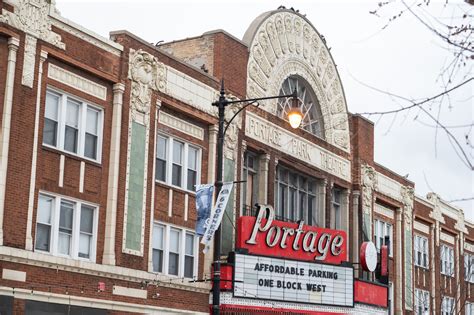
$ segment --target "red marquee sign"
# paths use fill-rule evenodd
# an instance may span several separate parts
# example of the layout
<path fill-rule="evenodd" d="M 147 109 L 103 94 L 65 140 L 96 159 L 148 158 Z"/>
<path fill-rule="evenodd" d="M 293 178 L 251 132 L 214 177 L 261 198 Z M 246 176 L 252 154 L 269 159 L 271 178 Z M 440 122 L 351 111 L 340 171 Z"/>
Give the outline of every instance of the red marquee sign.
<path fill-rule="evenodd" d="M 290 258 L 296 260 L 321 262 L 337 264 L 347 260 L 347 237 L 345 231 L 328 229 L 305 225 L 303 221 L 296 223 L 292 223 L 274 220 L 274 211 L 272 207 L 268 205 L 259 205 L 257 217 L 249 216 L 244 216 L 239 218 L 238 225 L 238 232 L 236 248 L 247 249 L 249 253 L 267 256 Z"/>

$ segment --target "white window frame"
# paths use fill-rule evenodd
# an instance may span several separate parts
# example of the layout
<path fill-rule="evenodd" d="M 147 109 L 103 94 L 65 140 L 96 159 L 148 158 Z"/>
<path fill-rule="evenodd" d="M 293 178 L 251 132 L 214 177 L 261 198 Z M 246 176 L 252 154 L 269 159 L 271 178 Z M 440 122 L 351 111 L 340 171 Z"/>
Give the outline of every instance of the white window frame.
<path fill-rule="evenodd" d="M 429 268 L 429 245 L 428 238 L 424 236 L 419 235 L 415 235 L 414 238 L 414 262 L 415 266 L 416 266 L 427 269 Z M 420 261 L 418 261 L 418 257 L 419 257 L 418 253 L 420 253 Z M 426 258 L 424 261 L 423 258 L 424 254 Z M 426 261 L 426 264 L 422 263 Z"/>
<path fill-rule="evenodd" d="M 464 254 L 464 280 L 471 283 L 474 283 L 474 254 L 465 252 L 467 253 Z M 474 308 L 473 311 L 474 313 Z"/>
<path fill-rule="evenodd" d="M 454 277 L 454 270 L 455 266 L 454 255 L 454 248 L 450 246 L 443 244 L 440 247 L 440 258 L 441 267 L 440 265 L 441 274 L 446 275 L 444 276 Z"/>
<path fill-rule="evenodd" d="M 42 145 L 46 147 L 52 148 L 71 155 L 78 156 L 84 159 L 98 163 L 101 163 L 102 151 L 102 146 L 104 119 L 104 112 L 103 108 L 82 99 L 81 98 L 62 91 L 58 89 L 48 86 L 46 92 L 53 94 L 59 97 L 58 108 L 58 124 L 56 132 L 56 146 L 51 145 L 43 142 Z M 78 116 L 78 138 L 77 143 L 78 145 L 76 153 L 68 151 L 64 149 L 64 144 L 66 121 L 66 111 L 68 98 L 76 102 L 80 103 L 80 107 Z M 87 121 L 87 109 L 90 108 L 98 112 L 97 141 L 97 155 L 95 159 L 85 156 L 84 152 L 85 144 Z M 43 105 L 46 107 L 46 100 Z M 45 118 L 43 115 L 43 123 Z"/>
<path fill-rule="evenodd" d="M 430 313 L 430 295 L 428 291 L 419 289 L 415 289 L 415 305 L 414 314 L 417 315 L 429 315 Z M 418 308 L 421 306 L 423 309 L 420 314 Z"/>
<path fill-rule="evenodd" d="M 455 314 L 455 303 L 454 298 L 444 296 L 446 297 L 443 297 L 441 305 L 441 315 L 450 315 Z"/>
<path fill-rule="evenodd" d="M 202 159 L 202 150 L 200 146 L 190 143 L 186 141 L 166 134 L 158 133 L 156 137 L 162 137 L 166 139 L 166 145 L 165 160 L 166 164 L 165 173 L 165 181 L 162 181 L 156 178 L 158 177 L 154 173 L 155 181 L 161 183 L 187 191 L 195 194 L 195 190 L 188 190 L 187 187 L 188 176 L 187 176 L 189 152 L 189 146 L 197 150 L 197 164 L 196 185 L 200 184 L 201 177 Z M 181 186 L 173 185 L 172 182 L 173 148 L 173 142 L 178 142 L 184 145 L 182 158 L 181 171 Z M 156 154 L 158 157 L 158 141 L 156 141 Z"/>
<path fill-rule="evenodd" d="M 380 251 L 382 244 L 379 243 L 379 222 L 380 222 L 382 226 L 382 230 L 383 238 L 388 234 L 390 243 L 389 246 L 389 257 L 393 257 L 393 226 L 392 224 L 387 222 L 380 219 L 374 219 L 374 239 L 375 239 L 374 243 L 378 252 L 381 252 Z"/>
<path fill-rule="evenodd" d="M 98 220 L 99 206 L 95 204 L 81 200 L 48 192 L 40 191 L 38 195 L 38 199 L 43 196 L 53 199 L 51 214 L 50 245 L 49 251 L 45 251 L 36 249 L 36 242 L 35 245 L 35 252 L 46 253 L 55 256 L 70 258 L 80 260 L 95 262 L 96 260 L 97 241 L 98 233 Z M 58 253 L 59 237 L 59 226 L 61 201 L 69 202 L 74 204 L 71 245 L 70 255 L 66 255 Z M 80 224 L 82 204 L 83 205 L 94 208 L 92 232 L 92 238 L 89 258 L 79 257 Z"/>
<path fill-rule="evenodd" d="M 163 229 L 163 261 L 162 272 L 158 272 L 151 270 L 151 272 L 158 274 L 162 274 L 177 278 L 196 279 L 198 274 L 199 258 L 199 245 L 198 238 L 194 230 L 189 229 L 182 227 L 162 222 L 156 221 L 155 220 L 154 225 L 161 226 Z M 173 275 L 168 273 L 169 265 L 169 258 L 170 248 L 169 244 L 170 240 L 170 233 L 171 229 L 178 230 L 179 232 L 179 258 L 178 275 Z M 186 252 L 185 251 L 186 238 L 186 234 L 194 235 L 194 242 L 193 253 L 194 255 L 193 278 L 185 277 L 184 273 Z M 152 232 L 155 229 L 151 229 Z"/>

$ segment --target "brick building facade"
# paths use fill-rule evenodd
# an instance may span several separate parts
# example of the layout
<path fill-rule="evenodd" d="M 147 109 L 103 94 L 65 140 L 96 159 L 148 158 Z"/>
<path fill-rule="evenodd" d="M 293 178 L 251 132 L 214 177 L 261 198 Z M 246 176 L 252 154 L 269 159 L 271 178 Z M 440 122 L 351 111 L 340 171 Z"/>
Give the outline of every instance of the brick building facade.
<path fill-rule="evenodd" d="M 0 313 L 13 314 L 73 313 L 104 314 L 147 313 L 165 314 L 208 313 L 209 305 L 211 251 L 205 254 L 194 229 L 196 218 L 194 185 L 215 182 L 217 127 L 217 112 L 211 103 L 217 99 L 222 78 L 229 97 L 241 99 L 291 93 L 296 88 L 306 114 L 302 128 L 293 131 L 284 119 L 288 104 L 283 100 L 246 107 L 228 127 L 224 151 L 224 180 L 245 182 L 237 185 L 223 221 L 222 254 L 233 251 L 237 218 L 253 214 L 254 204 L 272 204 L 279 219 L 286 221 L 304 220 L 307 224 L 347 232 L 349 261 L 355 264 L 355 278 L 377 282 L 376 276 L 357 269 L 361 242 L 371 240 L 379 247 L 389 240 L 389 310 L 360 303 L 348 309 L 326 305 L 308 306 L 294 305 L 303 312 L 394 314 L 474 314 L 473 273 L 470 267 L 474 262 L 474 225 L 465 221 L 463 211 L 450 205 L 433 193 L 424 198 L 415 195 L 415 184 L 374 162 L 374 123 L 348 112 L 341 81 L 329 51 L 310 21 L 294 11 L 282 9 L 264 13 L 251 24 L 242 41 L 223 31 L 208 32 L 200 36 L 155 46 L 125 31 L 112 32 L 107 40 L 62 17 L 48 1 L 28 0 L 0 0 L 0 209 Z M 222 303 L 242 307 L 256 304 L 223 292 Z M 272 308 L 288 309 L 288 303 L 273 302 Z M 238 106 L 226 109 L 230 118 Z"/>

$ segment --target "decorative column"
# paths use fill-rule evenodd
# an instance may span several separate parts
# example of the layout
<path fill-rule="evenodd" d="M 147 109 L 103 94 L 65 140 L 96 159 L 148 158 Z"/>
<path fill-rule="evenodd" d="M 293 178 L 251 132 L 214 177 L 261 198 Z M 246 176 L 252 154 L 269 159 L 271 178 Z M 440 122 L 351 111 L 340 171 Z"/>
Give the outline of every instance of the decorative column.
<path fill-rule="evenodd" d="M 373 201 L 373 191 L 376 190 L 377 184 L 377 179 L 376 172 L 374 168 L 368 165 L 362 165 L 361 169 L 362 187 L 362 227 L 363 237 L 362 241 L 368 241 L 372 239 L 372 223 Z"/>
<path fill-rule="evenodd" d="M 270 155 L 265 153 L 260 155 L 259 154 L 258 177 L 258 203 L 263 204 L 267 204 L 268 202 L 268 198 L 269 176 L 269 167 Z"/>
<path fill-rule="evenodd" d="M 396 288 L 395 293 L 396 307 L 395 305 L 396 314 L 403 314 L 403 289 L 404 291 L 403 282 L 402 270 L 403 265 L 402 254 L 402 209 L 397 209 L 396 214 L 396 239 L 399 240 L 396 244 L 396 256 L 394 257 L 397 261 L 395 264 L 396 268 L 395 287 Z"/>
<path fill-rule="evenodd" d="M 3 103 L 4 103 L 1 128 L 0 133 L 0 246 L 3 245 L 3 223 L 5 199 L 6 183 L 8 160 L 9 146 L 11 122 L 11 118 L 15 72 L 17 53 L 19 45 L 19 39 L 12 37 L 8 41 L 8 56 L 6 80 L 4 99 Z"/>
<path fill-rule="evenodd" d="M 216 125 L 210 125 L 209 128 L 209 138 L 208 171 L 208 183 L 213 183 L 215 182 L 216 172 L 216 150 L 217 142 L 218 126 Z"/>
<path fill-rule="evenodd" d="M 413 294 L 414 290 L 413 275 L 413 250 L 412 246 L 413 240 L 413 235 L 412 230 L 414 195 L 414 188 L 407 186 L 401 186 L 401 192 L 402 201 L 404 205 L 403 209 L 404 219 L 404 267 L 405 275 L 404 273 L 405 287 L 405 310 L 413 310 Z"/>
<path fill-rule="evenodd" d="M 217 146 L 218 126 L 216 125 L 209 125 L 209 133 L 208 140 L 209 144 L 208 159 L 208 174 L 207 183 L 215 183 L 216 179 L 216 150 Z M 211 266 L 213 262 L 214 242 L 210 242 L 209 246 L 209 250 L 204 255 L 204 266 L 208 266 L 209 268 L 207 271 L 210 276 L 211 270 Z"/>
<path fill-rule="evenodd" d="M 323 179 L 320 186 L 319 187 L 319 197 L 318 204 L 319 202 L 318 221 L 318 226 L 325 228 L 326 226 L 326 202 L 328 185 L 328 181 L 327 179 Z"/>
<path fill-rule="evenodd" d="M 150 213 L 150 231 L 148 241 L 149 246 L 148 247 L 148 271 L 151 272 L 153 271 L 153 246 L 152 248 L 153 240 L 154 213 L 155 211 L 155 195 L 156 185 L 152 184 L 151 192 Z M 156 167 L 156 160 L 157 152 L 156 148 L 157 144 L 157 135 L 159 116 L 159 111 L 162 104 L 160 100 L 157 100 L 155 104 L 155 116 L 154 133 L 153 131 L 155 142 L 153 143 L 154 153 L 153 152 L 152 173 L 155 177 Z M 188 193 L 185 196 L 185 207 L 187 210 L 188 204 Z M 187 213 L 186 209 L 184 213 Z"/>
<path fill-rule="evenodd" d="M 247 149 L 247 142 L 244 140 L 242 140 L 240 146 L 240 161 L 241 161 L 239 169 L 242 170 L 240 175 L 243 175 L 244 166 L 245 162 L 245 158 Z M 243 191 L 247 189 L 247 182 L 242 182 L 235 188 L 239 187 L 240 189 L 240 206 L 239 213 L 241 217 L 244 213 L 243 208 L 244 208 L 245 202 Z M 241 177 L 241 180 L 248 180 L 248 178 Z"/>
<path fill-rule="evenodd" d="M 238 114 L 227 128 L 224 140 L 223 156 L 224 156 L 223 178 L 224 182 L 229 182 L 234 181 L 237 177 L 237 169 L 236 165 L 238 150 L 238 139 L 239 131 L 242 125 L 242 116 Z M 233 250 L 235 235 L 235 228 L 234 230 L 235 222 L 236 190 L 234 186 L 232 194 L 225 210 L 221 225 L 221 254 L 226 256 L 229 251 Z M 239 109 L 239 106 L 229 106 L 226 108 L 225 115 L 226 121 L 229 121 L 236 114 Z M 230 95 L 227 99 L 237 99 Z"/>
<path fill-rule="evenodd" d="M 121 123 L 123 103 L 123 96 L 125 89 L 125 85 L 121 83 L 117 83 L 113 85 L 113 105 L 112 122 L 111 139 L 109 161 L 108 188 L 107 195 L 106 218 L 103 259 L 103 264 L 115 265 L 115 253 L 116 219 L 118 196 L 119 163 L 120 155 Z"/>
<path fill-rule="evenodd" d="M 455 242 L 454 255 L 459 259 L 454 259 L 455 261 L 455 279 L 457 279 L 457 281 L 455 281 L 455 288 L 456 300 L 459 303 L 455 303 L 455 305 L 456 309 L 455 314 L 461 314 L 460 311 L 460 307 L 462 302 L 461 297 L 461 292 L 462 284 L 461 284 L 464 279 L 464 277 L 460 277 L 460 263 L 464 261 L 464 257 L 461 252 L 460 247 L 460 235 L 458 234 L 455 238 Z"/>
<path fill-rule="evenodd" d="M 439 275 L 439 271 L 436 270 L 435 249 L 440 247 L 440 223 L 445 225 L 445 220 L 443 216 L 440 204 L 440 200 L 439 196 L 434 193 L 428 193 L 427 196 L 427 200 L 433 204 L 433 210 L 430 212 L 429 217 L 435 220 L 434 225 L 432 223 L 432 232 L 431 237 L 433 238 L 432 255 L 432 263 L 430 266 L 431 272 L 432 294 L 432 299 L 433 311 L 436 315 L 436 303 L 437 299 L 436 292 L 440 291 L 436 289 L 436 276 Z"/>
<path fill-rule="evenodd" d="M 430 227 L 430 257 L 429 266 L 431 274 L 431 298 L 430 305 L 432 305 L 433 314 L 436 314 L 436 270 L 435 249 L 435 234 L 436 224 L 431 224 Z"/>
<path fill-rule="evenodd" d="M 349 228 L 349 216 L 350 190 L 348 189 L 343 189 L 341 193 L 342 200 L 341 209 L 341 229 L 346 231 L 348 241 L 350 238 L 351 240 L 351 236 Z M 353 245 L 348 242 L 347 245 L 347 251 L 348 255 L 351 251 L 351 246 Z"/>
<path fill-rule="evenodd" d="M 353 219 L 352 221 L 353 225 L 352 246 L 352 250 L 353 254 L 352 257 L 352 261 L 355 263 L 359 263 L 359 208 L 359 203 L 360 191 L 353 191 L 353 212 L 352 210 L 353 215 Z M 360 276 L 359 273 L 359 268 L 357 268 L 356 272 L 356 276 Z"/>
<path fill-rule="evenodd" d="M 122 252 L 129 254 L 143 256 L 144 248 L 144 240 L 148 177 L 148 158 L 150 126 L 150 116 L 152 91 L 165 90 L 166 74 L 166 67 L 152 55 L 142 50 L 130 49 L 129 60 L 129 72 L 128 77 L 131 82 L 129 122 L 128 129 L 127 166 L 125 184 L 126 188 L 125 193 L 123 234 Z"/>
<path fill-rule="evenodd" d="M 25 244 L 25 250 L 32 250 L 33 248 L 32 228 L 33 220 L 33 214 L 34 200 L 36 185 L 37 157 L 38 152 L 39 124 L 40 117 L 41 99 L 41 90 L 43 70 L 43 64 L 47 57 L 48 53 L 44 51 L 41 51 L 39 64 L 38 69 L 38 74 L 37 91 L 36 102 L 35 115 L 34 132 L 32 154 L 31 175 L 30 179 L 29 196 L 28 205 L 27 222 Z"/>

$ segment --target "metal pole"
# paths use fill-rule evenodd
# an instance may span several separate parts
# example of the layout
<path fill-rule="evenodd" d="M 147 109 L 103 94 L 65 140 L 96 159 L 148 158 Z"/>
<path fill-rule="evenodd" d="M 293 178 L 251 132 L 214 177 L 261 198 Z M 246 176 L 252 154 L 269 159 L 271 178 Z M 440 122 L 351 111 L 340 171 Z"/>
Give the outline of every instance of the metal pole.
<path fill-rule="evenodd" d="M 292 97 L 294 101 L 298 101 L 296 88 L 292 94 L 286 95 L 273 96 L 242 100 L 227 100 L 225 96 L 224 81 L 222 78 L 219 100 L 211 104 L 218 107 L 218 128 L 217 151 L 216 189 L 216 199 L 218 196 L 223 184 L 223 158 L 224 138 L 226 129 L 224 125 L 225 121 L 225 108 L 227 105 L 239 103 L 250 102 L 241 109 L 241 110 L 253 103 L 253 102 L 261 100 L 276 99 Z M 214 235 L 213 280 L 213 285 L 212 292 L 213 296 L 212 301 L 212 314 L 216 315 L 220 314 L 220 267 L 221 245 L 221 223 L 216 230 Z M 236 115 L 240 113 L 239 109 L 230 120 L 231 122 Z"/>
<path fill-rule="evenodd" d="M 221 89 L 218 104 L 218 116 L 219 120 L 218 125 L 217 157 L 216 184 L 216 199 L 223 185 L 223 158 L 224 136 L 225 106 L 227 105 L 224 88 L 224 82 L 222 79 L 221 84 Z M 220 267 L 221 245 L 221 226 L 220 224 L 215 232 L 214 239 L 214 266 L 213 287 L 213 298 L 212 315 L 220 315 Z"/>

